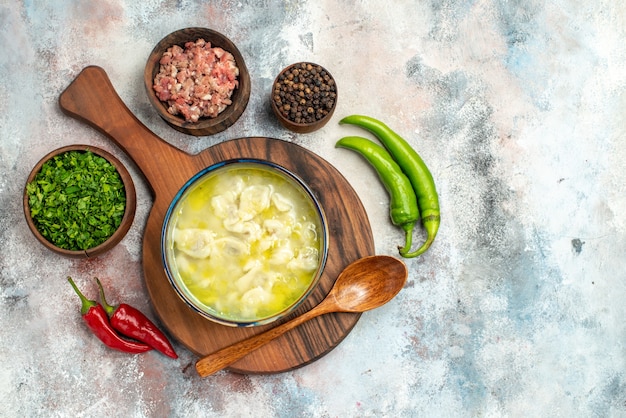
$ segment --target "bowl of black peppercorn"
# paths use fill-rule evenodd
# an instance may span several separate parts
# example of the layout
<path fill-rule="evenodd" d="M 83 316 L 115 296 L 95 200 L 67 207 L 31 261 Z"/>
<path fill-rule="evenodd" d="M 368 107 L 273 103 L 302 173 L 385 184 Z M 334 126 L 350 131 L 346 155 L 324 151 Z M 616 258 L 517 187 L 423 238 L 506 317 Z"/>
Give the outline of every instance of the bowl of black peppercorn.
<path fill-rule="evenodd" d="M 335 80 L 329 72 L 321 65 L 309 62 L 298 62 L 288 66 L 280 72 L 273 83 L 271 95 L 271 107 L 282 126 L 296 133 L 310 133 L 323 127 L 331 118 L 337 103 L 337 86 Z"/>

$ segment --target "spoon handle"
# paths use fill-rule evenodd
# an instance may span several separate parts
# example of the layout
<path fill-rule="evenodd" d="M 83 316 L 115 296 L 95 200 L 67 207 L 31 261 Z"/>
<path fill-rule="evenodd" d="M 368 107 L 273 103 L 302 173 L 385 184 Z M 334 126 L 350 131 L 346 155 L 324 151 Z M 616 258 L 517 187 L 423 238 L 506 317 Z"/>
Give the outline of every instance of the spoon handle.
<path fill-rule="evenodd" d="M 201 377 L 206 377 L 230 365 L 244 357 L 251 352 L 259 348 L 282 335 L 288 331 L 309 320 L 320 315 L 330 312 L 332 310 L 327 308 L 323 300 L 319 305 L 303 314 L 291 320 L 269 330 L 221 349 L 200 359 L 196 363 L 196 370 Z"/>

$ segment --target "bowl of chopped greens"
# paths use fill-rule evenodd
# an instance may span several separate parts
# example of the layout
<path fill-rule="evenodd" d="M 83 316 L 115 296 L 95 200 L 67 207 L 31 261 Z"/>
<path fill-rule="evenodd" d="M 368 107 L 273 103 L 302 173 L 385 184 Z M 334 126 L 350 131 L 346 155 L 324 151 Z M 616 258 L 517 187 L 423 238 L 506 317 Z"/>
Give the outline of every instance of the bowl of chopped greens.
<path fill-rule="evenodd" d="M 105 150 L 89 145 L 71 145 L 54 150 L 41 159 L 35 166 L 28 177 L 24 192 L 23 202 L 26 220 L 31 231 L 40 242 L 49 249 L 64 256 L 75 258 L 95 257 L 111 249 L 121 241 L 128 231 L 133 221 L 136 207 L 136 195 L 133 181 L 128 171 L 117 158 Z"/>

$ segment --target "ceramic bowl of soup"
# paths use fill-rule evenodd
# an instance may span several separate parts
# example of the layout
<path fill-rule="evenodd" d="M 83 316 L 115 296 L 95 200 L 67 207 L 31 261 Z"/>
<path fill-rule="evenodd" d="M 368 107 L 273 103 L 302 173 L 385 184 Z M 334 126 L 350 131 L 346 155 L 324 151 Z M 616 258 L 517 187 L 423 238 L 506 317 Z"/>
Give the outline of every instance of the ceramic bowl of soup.
<path fill-rule="evenodd" d="M 223 325 L 245 327 L 267 324 L 288 315 L 302 303 L 316 286 L 324 269 L 328 248 L 328 231 L 325 215 L 319 202 L 305 182 L 289 170 L 268 161 L 255 159 L 234 159 L 213 165 L 199 172 L 184 185 L 174 198 L 166 214 L 161 236 L 162 258 L 167 277 L 176 292 L 191 309 L 206 318 Z"/>

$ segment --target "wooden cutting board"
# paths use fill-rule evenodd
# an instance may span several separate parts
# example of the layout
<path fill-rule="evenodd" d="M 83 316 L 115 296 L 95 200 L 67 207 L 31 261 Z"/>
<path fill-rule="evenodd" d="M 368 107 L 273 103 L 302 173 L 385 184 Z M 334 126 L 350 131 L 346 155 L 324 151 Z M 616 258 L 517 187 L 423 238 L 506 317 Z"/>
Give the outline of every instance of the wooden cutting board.
<path fill-rule="evenodd" d="M 154 134 L 133 115 L 116 93 L 105 71 L 101 67 L 91 66 L 85 68 L 60 96 L 59 105 L 65 113 L 87 123 L 107 136 L 129 155 L 144 175 L 154 196 L 154 203 L 148 218 L 143 238 L 143 266 L 145 282 L 154 310 L 171 335 L 198 356 L 202 356 L 267 329 L 278 324 L 247 328 L 233 328 L 213 323 L 192 311 L 178 296 L 170 285 L 163 267 L 160 248 L 161 231 L 166 212 L 174 196 L 194 174 L 215 163 L 232 158 L 256 158 L 269 160 L 295 172 L 307 183 L 319 200 L 326 214 L 329 227 L 329 253 L 327 263 L 319 285 L 298 310 L 284 320 L 310 309 L 321 301 L 328 292 L 342 269 L 356 259 L 375 254 L 374 242 L 368 218 L 360 199 L 344 177 L 331 165 L 322 158 L 300 146 L 277 139 L 254 137 L 234 139 L 213 146 L 196 155 L 190 155 L 171 145 Z M 322 316 L 310 321 L 254 352 L 231 366 L 230 370 L 242 373 L 275 373 L 290 370 L 307 364 L 326 354 L 341 342 L 358 321 L 360 314 L 338 313 Z"/>

